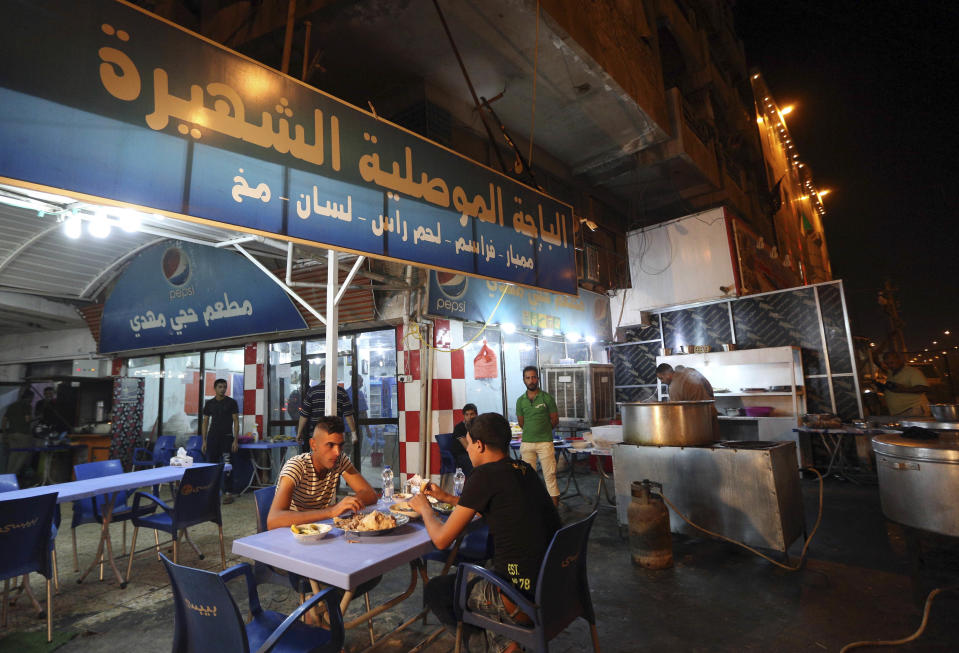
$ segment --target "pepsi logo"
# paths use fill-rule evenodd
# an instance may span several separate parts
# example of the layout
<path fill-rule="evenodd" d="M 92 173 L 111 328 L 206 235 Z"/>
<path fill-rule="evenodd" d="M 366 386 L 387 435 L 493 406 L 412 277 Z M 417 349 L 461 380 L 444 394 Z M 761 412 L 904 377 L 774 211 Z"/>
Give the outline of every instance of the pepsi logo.
<path fill-rule="evenodd" d="M 182 286 L 190 279 L 191 273 L 191 263 L 190 259 L 183 250 L 178 247 L 170 247 L 164 253 L 162 258 L 161 267 L 165 278 L 171 285 L 178 286 Z"/>
<path fill-rule="evenodd" d="M 463 296 L 468 288 L 469 278 L 464 274 L 444 272 L 436 272 L 436 278 L 438 287 L 445 296 L 451 299 L 456 299 Z"/>

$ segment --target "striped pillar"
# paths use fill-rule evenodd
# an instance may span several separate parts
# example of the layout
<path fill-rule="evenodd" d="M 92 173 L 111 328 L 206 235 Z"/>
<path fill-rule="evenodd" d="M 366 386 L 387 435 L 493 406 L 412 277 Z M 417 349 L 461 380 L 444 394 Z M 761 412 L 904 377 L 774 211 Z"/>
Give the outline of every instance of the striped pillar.
<path fill-rule="evenodd" d="M 267 346 L 265 342 L 249 343 L 244 348 L 244 363 L 243 416 L 241 423 L 241 434 L 256 432 L 261 440 L 265 436 L 264 428 L 266 421 L 266 395 L 265 384 L 267 353 Z"/>

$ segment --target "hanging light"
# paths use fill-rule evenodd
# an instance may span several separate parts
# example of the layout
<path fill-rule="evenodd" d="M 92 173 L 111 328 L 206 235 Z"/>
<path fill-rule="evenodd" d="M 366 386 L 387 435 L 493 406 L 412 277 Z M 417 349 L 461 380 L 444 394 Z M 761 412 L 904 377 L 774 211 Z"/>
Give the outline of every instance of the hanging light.
<path fill-rule="evenodd" d="M 105 238 L 109 235 L 111 228 L 110 222 L 101 214 L 96 214 L 88 223 L 88 231 L 92 237 L 101 239 Z"/>
<path fill-rule="evenodd" d="M 541 330 L 541 335 L 545 337 L 552 337 L 555 335 L 555 331 L 553 329 L 549 328 L 545 328 Z"/>
<path fill-rule="evenodd" d="M 66 236 L 72 239 L 78 239 L 82 233 L 82 219 L 74 213 L 67 218 L 63 224 L 63 229 Z"/>
<path fill-rule="evenodd" d="M 509 322 L 501 324 L 501 330 L 506 334 L 513 334 L 516 332 L 517 328 L 514 323 Z"/>

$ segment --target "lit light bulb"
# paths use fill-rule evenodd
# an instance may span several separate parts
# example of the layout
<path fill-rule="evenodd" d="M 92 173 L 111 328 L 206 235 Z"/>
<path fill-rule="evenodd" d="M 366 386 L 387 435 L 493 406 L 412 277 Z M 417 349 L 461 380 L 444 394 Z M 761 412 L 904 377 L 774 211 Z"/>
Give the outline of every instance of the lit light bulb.
<path fill-rule="evenodd" d="M 82 233 L 82 220 L 78 215 L 74 214 L 67 218 L 63 225 L 64 232 L 66 236 L 72 239 L 78 239 Z"/>
<path fill-rule="evenodd" d="M 585 341 L 589 344 L 593 344 L 596 342 L 596 338 L 594 336 L 590 335 L 585 337 Z"/>
<path fill-rule="evenodd" d="M 516 332 L 517 328 L 514 323 L 509 322 L 507 323 L 503 323 L 501 326 L 502 331 L 507 334 L 512 334 Z"/>
<path fill-rule="evenodd" d="M 545 328 L 541 330 L 541 334 L 545 337 L 551 337 L 555 335 L 555 331 L 553 329 L 549 328 Z"/>
<path fill-rule="evenodd" d="M 90 220 L 87 227 L 91 236 L 101 239 L 105 238 L 109 235 L 111 228 L 109 221 L 99 214 Z"/>

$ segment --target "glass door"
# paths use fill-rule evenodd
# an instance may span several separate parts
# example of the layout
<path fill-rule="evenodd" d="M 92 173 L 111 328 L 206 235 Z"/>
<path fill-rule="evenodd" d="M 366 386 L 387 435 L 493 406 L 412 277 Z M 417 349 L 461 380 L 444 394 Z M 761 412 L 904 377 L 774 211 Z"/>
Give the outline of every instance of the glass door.
<path fill-rule="evenodd" d="M 348 390 L 356 412 L 359 435 L 356 439 L 356 455 L 353 459 L 360 471 L 373 487 L 382 487 L 381 474 L 384 465 L 391 465 L 396 478 L 399 473 L 399 441 L 395 333 L 393 329 L 358 334 L 354 335 L 355 353 L 352 382 Z"/>

